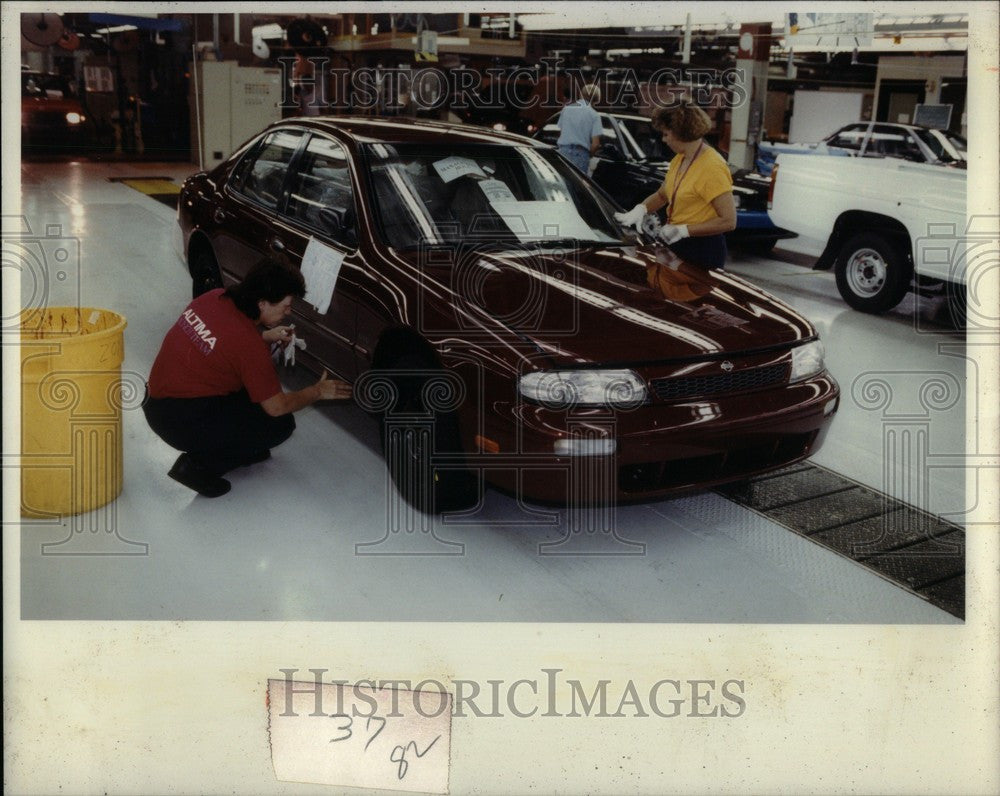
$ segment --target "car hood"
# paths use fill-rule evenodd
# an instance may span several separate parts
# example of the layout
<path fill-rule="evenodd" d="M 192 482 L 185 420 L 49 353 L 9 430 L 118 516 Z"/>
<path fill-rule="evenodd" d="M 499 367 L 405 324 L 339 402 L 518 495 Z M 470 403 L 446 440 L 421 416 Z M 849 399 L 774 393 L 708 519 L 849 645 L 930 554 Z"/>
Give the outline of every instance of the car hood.
<path fill-rule="evenodd" d="M 614 364 L 688 361 L 789 346 L 815 336 L 815 329 L 794 310 L 738 277 L 718 270 L 708 271 L 682 262 L 665 248 L 615 246 L 547 253 L 491 253 L 467 259 L 456 299 L 468 311 L 501 324 L 550 356 L 554 366 L 593 363 Z"/>

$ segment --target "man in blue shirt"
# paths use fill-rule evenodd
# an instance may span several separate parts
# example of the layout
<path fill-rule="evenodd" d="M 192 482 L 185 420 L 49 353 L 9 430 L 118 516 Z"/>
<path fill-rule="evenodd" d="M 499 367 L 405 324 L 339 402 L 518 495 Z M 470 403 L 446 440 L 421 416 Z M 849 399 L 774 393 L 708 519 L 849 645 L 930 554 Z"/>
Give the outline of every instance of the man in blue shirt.
<path fill-rule="evenodd" d="M 588 174 L 590 156 L 595 153 L 599 145 L 602 127 L 599 114 L 590 106 L 600 100 L 600 89 L 595 85 L 584 85 L 580 92 L 580 100 L 563 108 L 560 114 L 558 122 L 560 133 L 557 143 L 559 151 L 583 173 Z"/>

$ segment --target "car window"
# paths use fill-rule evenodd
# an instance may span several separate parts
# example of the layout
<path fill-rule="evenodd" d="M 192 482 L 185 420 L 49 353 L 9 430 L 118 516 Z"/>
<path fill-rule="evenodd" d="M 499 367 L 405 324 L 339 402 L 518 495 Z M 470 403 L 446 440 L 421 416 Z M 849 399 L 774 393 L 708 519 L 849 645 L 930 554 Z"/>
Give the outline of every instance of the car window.
<path fill-rule="evenodd" d="M 398 248 L 412 248 L 427 244 L 455 244 L 470 241 L 507 245 L 569 238 L 586 242 L 621 242 L 621 231 L 610 216 L 614 208 L 589 186 L 581 174 L 553 153 L 520 146 L 476 144 L 451 145 L 375 144 L 365 147 L 365 158 L 379 232 L 386 244 Z"/>
<path fill-rule="evenodd" d="M 935 131 L 935 133 L 945 139 L 946 142 L 952 146 L 962 159 L 967 159 L 967 142 L 965 138 L 957 134 L 947 131 Z"/>
<path fill-rule="evenodd" d="M 935 159 L 945 163 L 952 163 L 966 160 L 966 148 L 965 141 L 960 137 L 943 131 L 917 128 L 914 132 L 931 152 Z"/>
<path fill-rule="evenodd" d="M 76 94 L 75 89 L 71 82 L 62 76 L 36 73 L 22 73 L 22 96 L 29 97 L 44 97 L 50 99 L 74 98 Z"/>
<path fill-rule="evenodd" d="M 244 196 L 270 209 L 277 209 L 289 163 L 303 135 L 303 131 L 277 130 L 267 135 L 258 147 L 252 149 L 236 169 L 231 184 L 234 189 Z"/>
<path fill-rule="evenodd" d="M 356 245 L 356 214 L 350 171 L 346 152 L 340 143 L 323 137 L 314 135 L 309 141 L 295 172 L 291 177 L 286 214 L 295 219 L 335 239 L 349 245 Z"/>
<path fill-rule="evenodd" d="M 919 162 L 927 162 L 923 152 L 913 135 L 904 128 L 896 128 L 886 125 L 875 125 L 867 149 L 867 154 L 895 158 L 899 158 Z"/>
<path fill-rule="evenodd" d="M 642 158 L 655 161 L 669 161 L 674 155 L 662 141 L 662 134 L 653 127 L 651 121 L 634 119 L 618 119 L 625 136 L 639 150 Z"/>
<path fill-rule="evenodd" d="M 850 125 L 840 130 L 832 136 L 826 142 L 828 146 L 833 147 L 850 150 L 855 152 L 859 151 L 866 134 L 868 125 L 864 124 Z"/>

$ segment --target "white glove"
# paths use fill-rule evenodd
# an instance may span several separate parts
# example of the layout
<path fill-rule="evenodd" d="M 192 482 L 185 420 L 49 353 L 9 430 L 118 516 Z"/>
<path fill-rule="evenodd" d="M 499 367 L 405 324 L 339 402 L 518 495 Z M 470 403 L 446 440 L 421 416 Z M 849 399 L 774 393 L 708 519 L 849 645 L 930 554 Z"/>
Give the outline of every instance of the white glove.
<path fill-rule="evenodd" d="M 615 219 L 623 226 L 634 226 L 638 232 L 643 219 L 648 214 L 644 203 L 639 203 L 631 211 L 620 213 L 614 213 Z"/>
<path fill-rule="evenodd" d="M 304 350 L 306 348 L 306 344 L 304 340 L 295 336 L 293 332 L 292 341 L 284 348 L 284 363 L 286 367 L 295 367 L 295 356 L 296 348 Z"/>
<path fill-rule="evenodd" d="M 295 365 L 295 355 L 296 349 L 305 350 L 306 344 L 304 340 L 295 336 L 291 331 L 291 339 L 284 344 L 276 341 L 271 344 L 271 355 L 276 365 L 283 363 L 286 367 L 291 367 Z"/>
<path fill-rule="evenodd" d="M 663 242 L 669 245 L 675 243 L 680 240 L 689 237 L 688 225 L 683 225 L 663 224 L 657 233 L 657 237 Z"/>

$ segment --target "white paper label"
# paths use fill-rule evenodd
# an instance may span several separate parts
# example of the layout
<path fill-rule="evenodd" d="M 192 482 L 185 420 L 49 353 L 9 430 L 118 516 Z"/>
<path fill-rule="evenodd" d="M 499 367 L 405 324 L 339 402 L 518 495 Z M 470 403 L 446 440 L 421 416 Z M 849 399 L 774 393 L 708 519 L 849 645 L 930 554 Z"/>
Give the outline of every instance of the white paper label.
<path fill-rule="evenodd" d="M 494 179 L 480 180 L 478 185 L 491 203 L 503 201 L 517 201 L 515 196 L 504 182 Z"/>
<path fill-rule="evenodd" d="M 482 170 L 475 161 L 468 158 L 457 156 L 451 156 L 434 162 L 433 165 L 438 174 L 446 184 L 465 175 L 474 175 L 482 177 L 486 176 Z"/>
<path fill-rule="evenodd" d="M 452 695 L 437 690 L 419 691 L 375 687 L 374 683 L 348 685 L 268 680 L 269 735 L 274 768 L 277 780 L 357 787 L 448 794 Z"/>
<path fill-rule="evenodd" d="M 302 258 L 301 270 L 306 286 L 305 301 L 314 306 L 319 314 L 325 314 L 329 309 L 335 284 L 345 255 L 341 252 L 318 241 L 311 237 Z"/>

